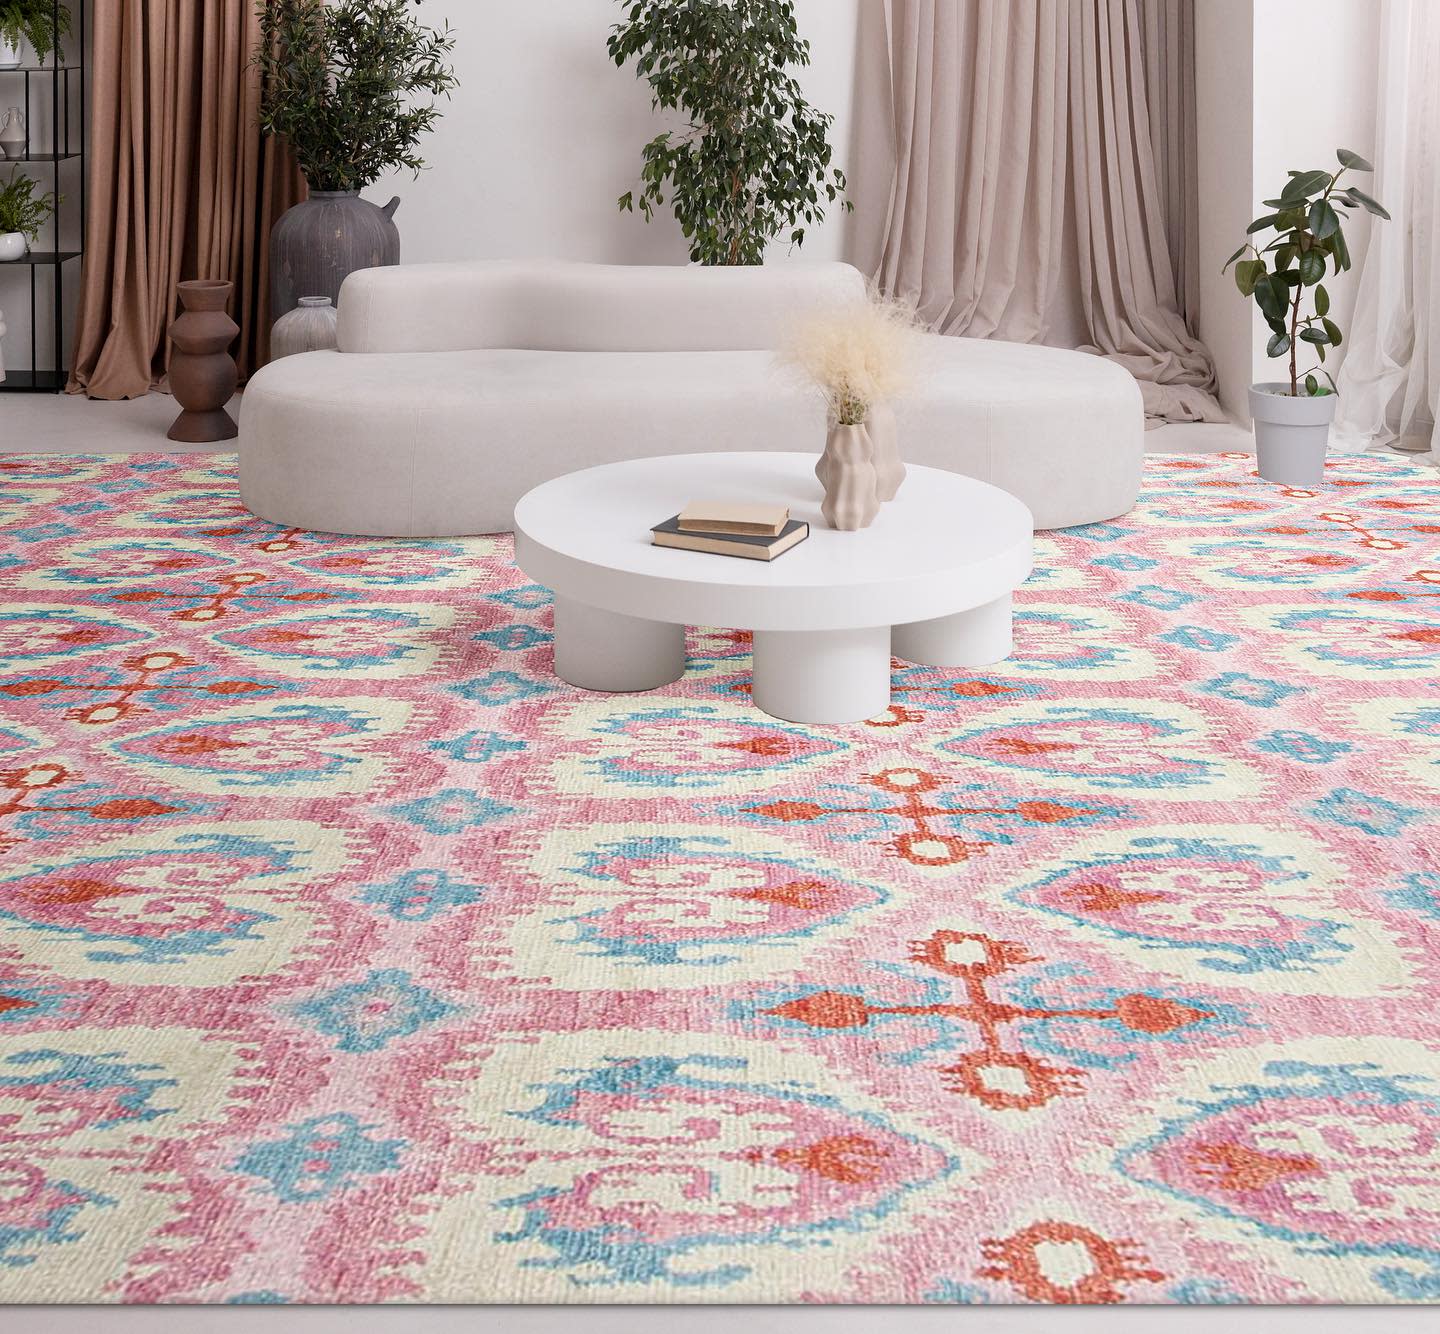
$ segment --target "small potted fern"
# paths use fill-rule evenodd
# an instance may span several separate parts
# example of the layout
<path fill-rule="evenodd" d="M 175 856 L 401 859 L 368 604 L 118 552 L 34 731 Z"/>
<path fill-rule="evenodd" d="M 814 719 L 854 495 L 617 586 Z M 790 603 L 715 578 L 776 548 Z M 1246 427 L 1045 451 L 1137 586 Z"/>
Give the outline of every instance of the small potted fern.
<path fill-rule="evenodd" d="M 1324 367 L 1327 349 L 1341 346 L 1343 333 L 1330 315 L 1330 296 L 1323 284 L 1329 264 L 1332 275 L 1350 269 L 1352 261 L 1344 233 L 1345 218 L 1359 207 L 1384 220 L 1391 216 L 1377 201 L 1353 185 L 1339 184 L 1346 171 L 1371 172 L 1371 163 L 1348 149 L 1337 150 L 1338 170 L 1289 171 L 1289 180 L 1277 197 L 1262 201 L 1269 212 L 1254 220 L 1246 230 L 1251 238 L 1226 261 L 1225 270 L 1235 264 L 1235 280 L 1242 295 L 1254 300 L 1271 333 L 1266 354 L 1273 358 L 1288 358 L 1288 379 L 1251 385 L 1249 399 L 1256 440 L 1258 471 L 1263 478 L 1286 485 L 1312 487 L 1321 484 L 1330 426 L 1336 408 L 1335 384 Z M 1312 350 L 1318 363 L 1302 371 L 1298 359 L 1302 343 Z"/>
<path fill-rule="evenodd" d="M 27 42 L 33 48 L 38 64 L 44 65 L 52 52 L 60 59 L 59 40 L 71 32 L 71 15 L 67 5 L 49 0 L 0 0 L 0 69 L 19 67 L 22 57 L 22 43 Z"/>
<path fill-rule="evenodd" d="M 37 240 L 40 230 L 54 213 L 58 198 L 52 193 L 37 194 L 37 184 L 33 179 L 13 169 L 9 180 L 0 190 L 0 262 L 20 260 L 28 253 L 29 244 Z"/>

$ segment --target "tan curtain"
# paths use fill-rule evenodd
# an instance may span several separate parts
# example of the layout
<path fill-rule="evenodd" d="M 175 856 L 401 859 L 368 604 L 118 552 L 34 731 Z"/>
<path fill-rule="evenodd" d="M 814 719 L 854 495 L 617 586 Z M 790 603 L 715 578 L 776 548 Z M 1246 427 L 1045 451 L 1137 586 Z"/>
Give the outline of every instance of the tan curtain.
<path fill-rule="evenodd" d="M 263 363 L 268 330 L 268 237 L 272 221 L 303 195 L 303 182 L 285 147 L 260 137 L 256 124 L 260 90 L 258 72 L 247 63 L 259 35 L 253 0 L 106 0 L 94 10 L 86 246 L 70 390 L 108 399 L 138 397 L 162 381 L 168 358 L 167 327 L 176 314 L 175 283 L 190 277 L 227 278 L 236 284 L 230 312 L 242 329 L 234 349 L 242 378 Z"/>
<path fill-rule="evenodd" d="M 943 333 L 1077 346 L 1125 364 L 1141 384 L 1148 415 L 1175 420 L 1226 420 L 1214 398 L 1214 364 L 1193 331 L 1197 276 L 1192 0 L 885 0 L 885 70 L 859 74 L 860 117 L 885 116 L 892 129 L 888 168 L 872 159 L 855 175 L 857 211 L 885 220 L 870 230 L 876 252 L 856 255 L 885 289 L 917 299 L 923 316 Z"/>

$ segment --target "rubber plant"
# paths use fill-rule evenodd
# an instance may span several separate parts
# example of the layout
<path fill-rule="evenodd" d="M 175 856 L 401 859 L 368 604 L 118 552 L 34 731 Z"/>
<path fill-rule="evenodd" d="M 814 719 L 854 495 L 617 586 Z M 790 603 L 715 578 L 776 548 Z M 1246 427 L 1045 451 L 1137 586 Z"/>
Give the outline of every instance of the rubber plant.
<path fill-rule="evenodd" d="M 653 109 L 680 112 L 687 122 L 683 129 L 663 131 L 643 146 L 639 188 L 619 196 L 621 211 L 640 210 L 648 221 L 667 200 L 686 240 L 691 260 L 708 265 L 761 264 L 767 243 L 788 230 L 792 245 L 803 245 L 806 226 L 819 220 L 846 188 L 844 172 L 833 166 L 829 134 L 833 117 L 808 104 L 792 71 L 810 64 L 810 45 L 798 35 L 793 0 L 622 0 L 623 20 L 612 28 L 606 48 L 618 68 L 633 59 L 637 74 L 650 85 Z"/>
<path fill-rule="evenodd" d="M 421 136 L 430 130 L 441 114 L 435 103 L 415 104 L 416 95 L 447 96 L 458 82 L 447 59 L 455 44 L 448 26 L 438 31 L 421 24 L 412 12 L 421 0 L 259 0 L 260 41 L 252 58 L 263 76 L 260 130 L 286 138 L 312 190 L 358 191 L 388 170 L 402 166 L 418 173 L 425 165 L 417 150 Z"/>
<path fill-rule="evenodd" d="M 1338 169 L 1291 170 L 1280 195 L 1262 202 L 1271 211 L 1253 220 L 1246 232 L 1252 238 L 1235 251 L 1221 271 L 1235 264 L 1235 279 L 1241 294 L 1254 300 L 1271 332 L 1266 354 L 1272 358 L 1289 357 L 1290 396 L 1333 394 L 1334 382 L 1323 366 L 1328 349 L 1342 345 L 1342 329 L 1329 317 L 1330 297 L 1322 281 L 1330 264 L 1333 275 L 1349 269 L 1352 263 L 1344 228 L 1349 215 L 1359 207 L 1384 220 L 1391 216 L 1379 202 L 1354 185 L 1340 186 L 1341 178 L 1349 171 L 1372 172 L 1371 164 L 1352 150 L 1337 149 Z M 1312 345 L 1320 364 L 1302 373 L 1297 363 L 1301 342 Z M 1316 371 L 1328 382 L 1322 385 Z"/>
<path fill-rule="evenodd" d="M 0 0 L 0 39 L 18 48 L 22 40 L 27 40 L 34 50 L 38 63 L 44 64 L 53 50 L 59 54 L 58 37 L 68 36 L 71 31 L 71 12 L 65 4 L 57 4 L 49 0 Z"/>
<path fill-rule="evenodd" d="M 38 241 L 40 230 L 54 213 L 60 199 L 53 193 L 37 193 L 38 186 L 34 178 L 18 173 L 18 169 L 12 169 L 8 182 L 0 190 L 0 234 L 22 233 L 32 245 Z"/>

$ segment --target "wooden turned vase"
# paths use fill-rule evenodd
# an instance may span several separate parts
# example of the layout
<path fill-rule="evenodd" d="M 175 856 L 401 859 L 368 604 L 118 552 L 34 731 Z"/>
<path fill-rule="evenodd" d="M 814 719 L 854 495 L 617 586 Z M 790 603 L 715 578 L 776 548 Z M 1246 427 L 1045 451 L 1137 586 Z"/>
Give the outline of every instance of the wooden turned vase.
<path fill-rule="evenodd" d="M 173 346 L 168 372 L 171 393 L 183 409 L 166 434 L 170 439 L 194 444 L 234 438 L 238 433 L 237 425 L 224 409 L 235 390 L 239 373 L 229 349 L 240 329 L 225 310 L 234 286 L 229 280 L 200 280 L 182 281 L 176 285 L 183 311 L 168 329 Z"/>

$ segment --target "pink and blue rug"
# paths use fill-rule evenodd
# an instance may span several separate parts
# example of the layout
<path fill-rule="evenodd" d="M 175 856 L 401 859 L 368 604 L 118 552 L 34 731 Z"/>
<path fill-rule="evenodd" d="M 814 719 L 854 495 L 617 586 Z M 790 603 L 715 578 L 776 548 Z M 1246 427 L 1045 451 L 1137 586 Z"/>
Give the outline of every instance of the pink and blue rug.
<path fill-rule="evenodd" d="M 1044 537 L 1018 609 L 1015 658 L 983 672 L 896 668 L 894 707 L 866 724 L 836 728 L 780 724 L 750 707 L 744 636 L 697 631 L 685 680 L 653 695 L 586 696 L 551 677 L 548 598 L 510 565 L 508 540 L 378 542 L 276 529 L 240 508 L 231 459 L 3 457 L 0 657 L 0 1302 L 1382 1302 L 1440 1299 L 1440 479 L 1392 457 L 1336 459 L 1319 493 L 1265 485 L 1239 456 L 1152 458 L 1141 504 L 1124 519 Z"/>

